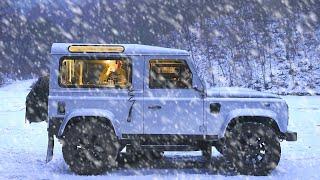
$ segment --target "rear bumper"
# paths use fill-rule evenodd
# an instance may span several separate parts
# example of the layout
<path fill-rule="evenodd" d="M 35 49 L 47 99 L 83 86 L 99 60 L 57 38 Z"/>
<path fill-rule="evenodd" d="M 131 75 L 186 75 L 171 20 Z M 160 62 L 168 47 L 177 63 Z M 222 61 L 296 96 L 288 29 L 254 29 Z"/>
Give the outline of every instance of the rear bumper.
<path fill-rule="evenodd" d="M 284 133 L 283 132 L 281 139 L 288 141 L 297 141 L 297 132 L 286 131 L 288 132 Z"/>

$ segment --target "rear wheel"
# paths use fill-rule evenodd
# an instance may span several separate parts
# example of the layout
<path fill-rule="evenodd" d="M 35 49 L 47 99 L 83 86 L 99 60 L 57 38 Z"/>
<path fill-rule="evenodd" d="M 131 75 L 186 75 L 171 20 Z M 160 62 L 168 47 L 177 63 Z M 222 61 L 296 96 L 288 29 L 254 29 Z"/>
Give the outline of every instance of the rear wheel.
<path fill-rule="evenodd" d="M 279 140 L 276 134 L 273 129 L 264 125 L 259 123 L 248 122 L 236 125 L 231 131 L 226 133 L 225 148 L 221 149 L 223 152 L 235 167 L 238 172 L 242 174 L 257 175 L 266 175 L 276 168 L 280 160 L 281 153 L 281 149 Z"/>
<path fill-rule="evenodd" d="M 114 167 L 116 164 L 116 160 L 118 153 L 119 149 L 119 145 L 115 134 L 112 128 L 105 123 L 95 118 L 86 118 L 67 126 L 63 145 L 62 150 L 64 158 L 66 162 L 69 166 L 71 170 L 78 174 L 88 175 L 93 174 L 99 174 L 105 171 L 106 169 Z"/>

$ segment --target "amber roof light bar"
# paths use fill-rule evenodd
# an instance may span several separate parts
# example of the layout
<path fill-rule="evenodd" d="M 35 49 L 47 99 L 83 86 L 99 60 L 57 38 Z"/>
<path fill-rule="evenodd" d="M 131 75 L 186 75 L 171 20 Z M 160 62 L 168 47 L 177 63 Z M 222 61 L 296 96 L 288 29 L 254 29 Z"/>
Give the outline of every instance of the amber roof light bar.
<path fill-rule="evenodd" d="M 120 53 L 124 52 L 124 47 L 120 45 L 71 45 L 68 47 L 68 51 L 72 53 Z"/>

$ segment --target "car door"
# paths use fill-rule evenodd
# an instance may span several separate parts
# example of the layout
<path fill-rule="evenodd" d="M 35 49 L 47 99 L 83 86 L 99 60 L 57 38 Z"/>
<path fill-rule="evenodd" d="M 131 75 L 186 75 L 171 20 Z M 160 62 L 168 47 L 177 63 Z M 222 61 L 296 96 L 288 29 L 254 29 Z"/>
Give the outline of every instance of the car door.
<path fill-rule="evenodd" d="M 204 103 L 202 95 L 192 87 L 200 85 L 197 84 L 193 75 L 194 70 L 189 65 L 186 57 L 179 58 L 175 57 L 160 58 L 156 57 L 149 57 L 145 61 L 145 65 L 144 102 L 144 134 L 179 134 L 183 135 L 198 134 L 203 134 L 201 128 L 203 125 L 203 107 Z"/>
<path fill-rule="evenodd" d="M 119 117 L 120 115 L 125 117 L 121 123 L 121 130 L 123 134 L 124 138 L 126 135 L 135 134 L 143 134 L 143 82 L 144 66 L 143 57 L 139 56 L 131 56 L 130 59 L 131 59 L 132 71 L 132 77 L 131 81 L 132 81 L 131 87 L 127 90 L 126 99 L 126 109 L 121 109 L 121 114 L 120 112 Z"/>

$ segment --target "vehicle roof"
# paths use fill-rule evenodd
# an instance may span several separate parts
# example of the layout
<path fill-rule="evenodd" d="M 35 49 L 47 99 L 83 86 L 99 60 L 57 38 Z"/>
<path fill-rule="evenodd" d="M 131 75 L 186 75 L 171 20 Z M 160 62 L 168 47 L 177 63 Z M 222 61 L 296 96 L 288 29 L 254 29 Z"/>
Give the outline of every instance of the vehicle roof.
<path fill-rule="evenodd" d="M 72 45 L 119 45 L 124 47 L 124 52 L 119 54 L 130 55 L 189 55 L 189 52 L 185 50 L 175 49 L 171 48 L 167 48 L 155 46 L 136 44 L 93 44 L 73 43 L 53 43 L 52 47 L 51 48 L 51 54 L 60 54 L 67 55 L 74 54 L 76 53 L 71 53 L 68 51 L 68 47 Z M 100 53 L 89 53 L 92 54 L 102 54 Z M 112 54 L 116 54 L 114 53 L 109 53 Z M 84 54 L 86 53 L 82 53 L 80 54 Z"/>

